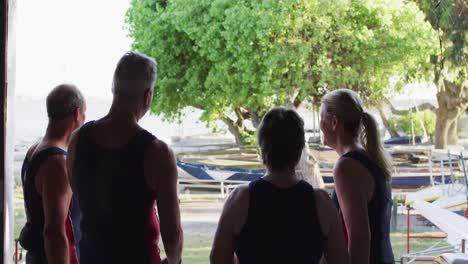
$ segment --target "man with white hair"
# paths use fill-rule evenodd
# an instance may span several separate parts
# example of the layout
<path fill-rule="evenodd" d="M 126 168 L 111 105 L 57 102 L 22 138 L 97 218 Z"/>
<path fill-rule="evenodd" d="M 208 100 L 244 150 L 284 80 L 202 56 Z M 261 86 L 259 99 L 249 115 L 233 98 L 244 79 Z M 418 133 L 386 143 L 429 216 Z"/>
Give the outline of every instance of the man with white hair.
<path fill-rule="evenodd" d="M 179 204 L 177 194 L 177 169 L 174 155 L 169 147 L 146 130 L 139 126 L 138 122 L 149 110 L 152 100 L 157 68 L 156 63 L 153 59 L 136 52 L 127 52 L 119 61 L 113 77 L 113 102 L 108 114 L 99 120 L 89 122 L 72 135 L 67 161 L 70 180 L 82 212 L 80 251 L 80 262 L 88 264 L 99 263 L 133 263 L 150 264 L 161 263 L 158 245 L 159 237 L 161 233 L 167 258 L 166 263 L 180 263 L 183 237 L 181 228 Z"/>

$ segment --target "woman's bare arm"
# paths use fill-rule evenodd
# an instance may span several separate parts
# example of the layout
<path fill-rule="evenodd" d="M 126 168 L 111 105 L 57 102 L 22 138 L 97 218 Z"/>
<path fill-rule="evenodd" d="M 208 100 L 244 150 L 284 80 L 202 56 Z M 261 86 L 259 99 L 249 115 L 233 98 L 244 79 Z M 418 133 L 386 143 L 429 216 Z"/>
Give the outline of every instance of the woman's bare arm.
<path fill-rule="evenodd" d="M 362 176 L 369 173 L 354 160 L 347 158 L 341 158 L 337 163 L 334 170 L 335 185 L 342 215 L 345 223 L 348 234 L 348 251 L 350 258 L 352 264 L 368 264 L 370 253 L 370 241 L 371 237 L 368 219 L 368 200 L 369 192 L 367 189 L 368 183 L 364 182 L 366 178 Z"/>
<path fill-rule="evenodd" d="M 249 206 L 249 193 L 248 186 L 240 186 L 234 190 L 225 203 L 217 228 L 210 256 L 210 263 L 215 264 L 225 264 L 236 263 L 236 259 L 234 253 L 236 240 L 246 220 Z"/>

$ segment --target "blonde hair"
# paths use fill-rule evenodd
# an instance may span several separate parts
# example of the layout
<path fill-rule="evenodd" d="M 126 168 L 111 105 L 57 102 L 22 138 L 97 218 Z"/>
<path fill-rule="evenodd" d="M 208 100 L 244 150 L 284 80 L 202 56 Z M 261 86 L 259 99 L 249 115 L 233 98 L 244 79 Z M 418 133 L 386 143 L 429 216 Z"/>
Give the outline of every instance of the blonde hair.
<path fill-rule="evenodd" d="M 322 99 L 322 107 L 326 113 L 335 115 L 343 122 L 346 129 L 354 139 L 358 139 L 368 153 L 370 158 L 383 170 L 387 181 L 391 181 L 391 173 L 392 163 L 391 158 L 385 150 L 379 134 L 378 125 L 375 119 L 371 114 L 364 110 L 361 100 L 358 94 L 351 90 L 347 89 L 337 89 L 325 95 Z"/>

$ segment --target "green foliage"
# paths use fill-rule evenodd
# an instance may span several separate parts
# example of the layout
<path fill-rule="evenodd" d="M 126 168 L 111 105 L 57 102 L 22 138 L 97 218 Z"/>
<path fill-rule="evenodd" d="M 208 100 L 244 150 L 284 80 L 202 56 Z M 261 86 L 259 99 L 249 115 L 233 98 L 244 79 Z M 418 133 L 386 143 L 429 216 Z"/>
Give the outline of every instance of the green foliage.
<path fill-rule="evenodd" d="M 468 82 L 468 63 L 467 59 L 468 55 L 467 41 L 468 23 L 468 10 L 466 0 L 446 0 L 442 1 L 422 0 L 414 0 L 419 6 L 434 29 L 438 31 L 438 35 L 440 42 L 440 46 L 434 55 L 437 55 L 437 63 L 443 65 L 443 70 L 444 78 L 459 84 Z"/>
<path fill-rule="evenodd" d="M 414 126 L 414 131 L 415 135 L 422 136 L 424 132 L 421 122 L 423 123 L 427 133 L 431 138 L 434 134 L 435 130 L 436 119 L 436 115 L 432 111 L 428 110 L 417 112 L 409 112 L 406 114 L 399 117 L 393 118 L 389 120 L 393 127 L 398 130 L 402 131 L 410 136 L 412 133 L 412 126 Z"/>
<path fill-rule="evenodd" d="M 443 42 L 442 52 L 444 56 L 457 65 L 466 65 L 467 56 L 466 43 L 466 33 L 468 29 L 468 11 L 466 1 L 462 0 L 446 0 L 442 1 L 422 0 L 415 0 L 425 14 L 429 22 L 433 25 L 434 29 L 440 31 L 440 37 Z"/>
<path fill-rule="evenodd" d="M 435 32 L 431 29 L 429 24 L 424 22 L 424 15 L 419 11 L 414 3 L 406 3 L 397 0 L 387 1 L 375 1 L 353 1 L 342 15 L 334 9 L 329 9 L 330 15 L 337 19 L 333 24 L 336 28 L 332 30 L 332 43 L 340 43 L 330 48 L 334 53 L 329 54 L 330 64 L 322 65 L 322 72 L 328 76 L 324 79 L 333 87 L 348 87 L 360 92 L 363 99 L 378 100 L 385 96 L 397 93 L 401 87 L 409 81 L 428 78 L 432 67 L 427 56 L 435 51 L 437 45 Z"/>
<path fill-rule="evenodd" d="M 190 106 L 205 110 L 201 119 L 208 123 L 221 119 L 231 127 L 237 129 L 243 138 L 251 133 L 244 126 L 243 121 L 261 118 L 271 106 L 284 105 L 296 106 L 312 96 L 320 96 L 324 88 L 329 90 L 346 86 L 357 91 L 366 99 L 376 99 L 393 92 L 409 80 L 426 78 L 430 66 L 429 57 L 437 46 L 436 35 L 415 4 L 400 0 L 373 0 L 361 1 L 339 0 L 267 0 L 263 1 L 247 0 L 237 1 L 217 0 L 133 0 L 127 14 L 127 22 L 134 49 L 149 55 L 157 59 L 159 67 L 152 111 L 170 119 L 179 117 L 183 108 Z"/>

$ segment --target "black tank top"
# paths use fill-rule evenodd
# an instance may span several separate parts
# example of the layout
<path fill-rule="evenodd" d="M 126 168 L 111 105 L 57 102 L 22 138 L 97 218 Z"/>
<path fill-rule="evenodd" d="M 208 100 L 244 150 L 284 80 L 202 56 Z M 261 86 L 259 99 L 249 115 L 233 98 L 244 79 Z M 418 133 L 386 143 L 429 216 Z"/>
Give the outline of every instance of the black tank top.
<path fill-rule="evenodd" d="M 80 262 L 89 264 L 96 263 L 136 263 L 147 264 L 160 263 L 158 244 L 159 236 L 159 227 L 155 207 L 155 194 L 148 188 L 144 178 L 144 171 L 143 164 L 145 149 L 156 138 L 146 130 L 141 131 L 126 144 L 118 149 L 108 149 L 95 144 L 90 136 L 94 122 L 89 122 L 80 129 L 73 168 L 73 188 L 81 210 Z"/>
<path fill-rule="evenodd" d="M 44 161 L 51 156 L 58 155 L 67 155 L 66 151 L 57 147 L 50 147 L 39 152 L 33 156 L 30 160 L 26 157 L 23 163 L 21 171 L 21 177 L 23 188 L 24 201 L 26 216 L 26 223 L 21 232 L 19 240 L 22 247 L 34 254 L 35 263 L 47 263 L 44 245 L 43 231 L 44 227 L 44 210 L 41 196 L 37 191 L 35 185 L 35 179 L 39 169 Z M 68 218 L 66 223 L 67 228 L 71 227 L 70 219 Z M 73 238 L 70 235 L 67 229 L 67 235 L 69 240 Z"/>
<path fill-rule="evenodd" d="M 249 184 L 250 199 L 247 219 L 241 231 L 236 248 L 236 254 L 241 264 L 276 263 L 317 264 L 323 254 L 324 240 L 316 209 L 315 194 L 313 187 L 302 180 L 291 188 L 280 188 L 261 178 Z"/>
<path fill-rule="evenodd" d="M 370 247 L 370 264 L 386 264 L 395 263 L 390 238 L 390 224 L 392 203 L 391 194 L 391 184 L 385 180 L 385 176 L 383 171 L 376 163 L 371 160 L 364 154 L 358 151 L 351 151 L 341 156 L 353 159 L 359 162 L 370 171 L 375 183 L 375 189 L 371 199 L 368 204 L 368 217 L 371 236 Z M 336 191 L 334 191 L 332 198 L 339 209 L 340 208 Z"/>

